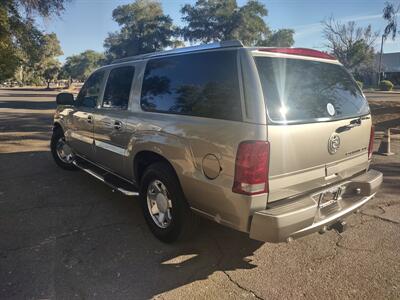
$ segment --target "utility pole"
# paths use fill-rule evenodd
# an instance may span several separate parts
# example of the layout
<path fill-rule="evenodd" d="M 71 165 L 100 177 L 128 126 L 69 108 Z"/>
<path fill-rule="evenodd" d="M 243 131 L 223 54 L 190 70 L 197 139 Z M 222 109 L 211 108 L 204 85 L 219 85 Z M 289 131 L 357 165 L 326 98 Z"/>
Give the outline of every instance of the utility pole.
<path fill-rule="evenodd" d="M 378 75 L 378 87 L 379 85 L 379 84 L 381 80 L 381 66 L 382 62 L 383 48 L 384 39 L 386 38 L 384 33 L 382 36 L 381 45 L 380 56 L 379 60 Z"/>

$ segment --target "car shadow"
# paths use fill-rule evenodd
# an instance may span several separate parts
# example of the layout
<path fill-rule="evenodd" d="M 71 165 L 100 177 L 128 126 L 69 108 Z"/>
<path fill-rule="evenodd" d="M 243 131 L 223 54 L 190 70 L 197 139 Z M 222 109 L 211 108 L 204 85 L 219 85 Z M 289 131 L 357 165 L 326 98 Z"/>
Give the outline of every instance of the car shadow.
<path fill-rule="evenodd" d="M 55 100 L 55 97 L 51 95 L 50 97 L 54 99 L 54 100 L 50 101 L 36 101 L 38 102 L 32 101 L 10 101 L 2 100 L 0 96 L 0 109 L 3 108 L 23 109 L 40 110 L 56 109 L 57 106 Z M 49 98 L 48 96 L 44 98 Z M 28 96 L 31 97 L 33 96 Z"/>
<path fill-rule="evenodd" d="M 249 257 L 264 244 L 250 239 L 246 235 L 202 219 L 200 228 L 190 240 L 174 244 L 165 244 L 155 239 L 146 226 L 138 199 L 111 192 L 110 188 L 81 171 L 66 171 L 58 168 L 52 160 L 50 152 L 26 152 L 16 153 L 0 154 L 0 163 L 2 170 L 0 177 L 0 236 L 0 283 L 3 297 L 7 298 L 11 296 L 36 298 L 42 296 L 36 291 L 53 289 L 55 298 L 92 297 L 98 295 L 102 298 L 150 298 L 167 291 L 207 278 L 216 272 L 255 268 Z M 38 275 L 32 277 L 32 272 Z"/>
<path fill-rule="evenodd" d="M 386 190 L 392 191 L 397 194 L 400 190 L 399 180 L 400 172 L 400 163 L 393 163 L 389 164 L 379 163 L 373 163 L 371 167 L 383 173 L 384 175 L 383 179 L 383 183 L 385 186 Z"/>
<path fill-rule="evenodd" d="M 400 113 L 400 107 L 396 106 L 394 107 L 388 106 L 390 107 L 381 106 L 383 105 L 375 103 L 371 103 L 369 104 L 372 114 L 375 116 L 380 115 L 384 115 L 390 113 Z"/>
<path fill-rule="evenodd" d="M 391 128 L 396 128 L 400 127 L 400 118 L 395 118 L 397 119 L 388 120 L 379 122 L 375 124 L 376 131 L 377 130 L 385 130 Z"/>
<path fill-rule="evenodd" d="M 47 132 L 51 131 L 53 117 L 52 113 L 45 114 L 43 113 L 9 113 L 5 114 L 0 114 L 0 133 L 11 132 Z"/>

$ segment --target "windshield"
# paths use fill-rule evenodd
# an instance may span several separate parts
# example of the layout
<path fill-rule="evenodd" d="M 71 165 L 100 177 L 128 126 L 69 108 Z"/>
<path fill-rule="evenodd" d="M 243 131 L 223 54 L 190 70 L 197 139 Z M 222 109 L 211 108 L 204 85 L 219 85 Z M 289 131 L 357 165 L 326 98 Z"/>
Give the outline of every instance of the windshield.
<path fill-rule="evenodd" d="M 266 104 L 267 112 L 270 119 L 273 122 L 286 124 L 336 120 L 360 116 L 369 113 L 369 109 L 368 104 L 352 77 L 342 66 L 334 64 L 315 61 L 284 58 L 254 57 L 258 70 Z"/>

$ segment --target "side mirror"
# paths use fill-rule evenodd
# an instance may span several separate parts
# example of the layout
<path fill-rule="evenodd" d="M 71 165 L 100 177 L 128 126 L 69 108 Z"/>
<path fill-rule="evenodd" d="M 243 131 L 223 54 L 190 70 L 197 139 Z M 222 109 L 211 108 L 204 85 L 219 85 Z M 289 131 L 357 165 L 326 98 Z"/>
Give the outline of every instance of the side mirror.
<path fill-rule="evenodd" d="M 74 105 L 74 99 L 73 94 L 69 93 L 61 93 L 57 95 L 56 100 L 57 105 Z"/>

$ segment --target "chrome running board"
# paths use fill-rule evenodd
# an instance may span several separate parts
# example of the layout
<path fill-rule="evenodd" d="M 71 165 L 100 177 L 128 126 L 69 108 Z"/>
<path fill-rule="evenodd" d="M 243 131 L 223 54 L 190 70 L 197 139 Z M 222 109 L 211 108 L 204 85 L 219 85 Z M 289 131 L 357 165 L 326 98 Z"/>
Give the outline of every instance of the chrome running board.
<path fill-rule="evenodd" d="M 102 175 L 93 170 L 97 167 L 95 167 L 91 168 L 88 163 L 84 162 L 81 163 L 76 160 L 75 160 L 71 163 L 83 171 L 89 174 L 97 179 L 101 181 L 113 189 L 113 191 L 118 191 L 125 195 L 130 196 L 138 196 L 139 192 L 133 187 L 133 185 L 128 188 L 129 183 L 123 182 L 120 178 L 119 182 L 117 177 L 109 173 L 106 173 Z M 115 178 L 112 183 L 111 181 L 106 179 L 106 176 L 112 176 Z M 123 185 L 124 187 L 121 186 Z"/>

